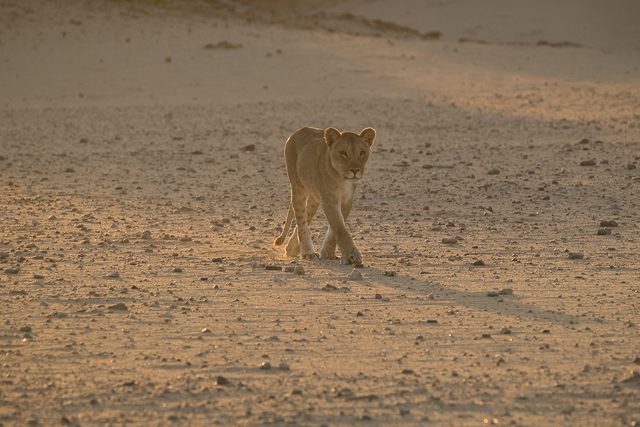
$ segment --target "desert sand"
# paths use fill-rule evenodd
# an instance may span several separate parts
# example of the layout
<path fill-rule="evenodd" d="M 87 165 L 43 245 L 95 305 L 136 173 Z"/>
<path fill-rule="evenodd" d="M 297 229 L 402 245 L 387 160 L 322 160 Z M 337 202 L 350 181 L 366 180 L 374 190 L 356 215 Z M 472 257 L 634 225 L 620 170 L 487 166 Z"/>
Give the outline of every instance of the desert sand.
<path fill-rule="evenodd" d="M 640 420 L 640 9 L 635 1 L 339 1 L 90 1 L 2 0 L 0 14 L 0 426 L 97 425 L 392 425 L 639 426 Z M 290 195 L 282 150 L 287 135 L 303 126 L 349 130 L 376 127 L 377 139 L 348 225 L 363 256 L 365 267 L 357 269 L 335 261 L 290 259 L 271 244 L 283 224 Z M 318 248 L 327 224 L 320 211 L 311 228 Z"/>

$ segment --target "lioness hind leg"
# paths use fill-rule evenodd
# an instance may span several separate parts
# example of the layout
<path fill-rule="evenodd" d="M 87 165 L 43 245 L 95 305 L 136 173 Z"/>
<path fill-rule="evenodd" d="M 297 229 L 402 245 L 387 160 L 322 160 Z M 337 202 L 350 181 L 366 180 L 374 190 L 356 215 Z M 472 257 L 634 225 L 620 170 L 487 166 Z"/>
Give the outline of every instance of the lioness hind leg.
<path fill-rule="evenodd" d="M 303 258 L 315 258 L 319 256 L 314 251 L 308 223 L 308 214 L 311 218 L 315 212 L 307 211 L 307 202 L 309 198 L 307 194 L 300 194 L 300 191 L 292 191 L 292 204 L 294 209 L 297 225 L 297 238 L 300 251 Z"/>
<path fill-rule="evenodd" d="M 298 239 L 298 228 L 299 227 L 295 226 L 292 234 L 289 240 L 285 249 L 286 255 L 290 257 L 297 257 L 300 253 L 300 247 Z"/>
<path fill-rule="evenodd" d="M 275 239 L 273 243 L 277 246 L 281 246 L 284 242 L 287 236 L 292 220 L 294 216 L 294 213 L 292 205 L 290 203 L 285 223 L 283 227 L 282 233 Z"/>

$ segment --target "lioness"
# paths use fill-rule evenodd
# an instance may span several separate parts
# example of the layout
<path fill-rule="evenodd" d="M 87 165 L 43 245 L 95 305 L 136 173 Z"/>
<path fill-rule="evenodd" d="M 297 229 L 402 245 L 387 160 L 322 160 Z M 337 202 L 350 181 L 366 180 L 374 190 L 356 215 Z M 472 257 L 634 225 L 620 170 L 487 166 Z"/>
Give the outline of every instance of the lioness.
<path fill-rule="evenodd" d="M 297 225 L 286 247 L 286 255 L 294 257 L 301 253 L 303 258 L 312 258 L 335 259 L 336 243 L 341 249 L 341 264 L 362 264 L 362 257 L 344 223 L 351 210 L 355 190 L 362 177 L 376 134 L 374 128 L 366 128 L 359 134 L 348 132 L 341 132 L 334 128 L 320 129 L 305 127 L 293 133 L 285 143 L 285 153 L 286 167 L 291 189 L 291 201 L 282 234 L 273 241 L 278 246 L 284 244 L 294 213 Z M 320 204 L 323 207 L 329 226 L 319 255 L 314 250 L 309 229 L 309 225 Z"/>

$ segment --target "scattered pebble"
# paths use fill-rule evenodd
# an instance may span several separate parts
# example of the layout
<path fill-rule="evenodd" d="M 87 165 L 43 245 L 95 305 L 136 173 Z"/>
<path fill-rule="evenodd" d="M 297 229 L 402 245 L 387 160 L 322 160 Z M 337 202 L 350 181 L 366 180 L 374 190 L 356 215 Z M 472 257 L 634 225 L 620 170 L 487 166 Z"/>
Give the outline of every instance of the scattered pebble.
<path fill-rule="evenodd" d="M 542 328 L 541 333 L 545 334 L 549 334 L 550 332 L 550 330 L 548 329 L 543 329 Z"/>
<path fill-rule="evenodd" d="M 205 327 L 201 330 L 201 334 L 211 334 L 213 333 L 210 329 Z"/>
<path fill-rule="evenodd" d="M 282 271 L 282 267 L 277 265 L 266 265 L 265 268 L 266 270 L 273 271 Z"/>
<path fill-rule="evenodd" d="M 267 370 L 271 369 L 271 365 L 270 362 L 266 361 L 264 362 L 262 362 L 259 368 L 263 370 Z"/>
<path fill-rule="evenodd" d="M 602 227 L 618 227 L 618 223 L 616 221 L 612 220 L 601 220 L 599 226 Z"/>
<path fill-rule="evenodd" d="M 287 371 L 291 369 L 290 368 L 288 364 L 284 362 L 282 362 L 278 365 L 278 369 Z"/>
<path fill-rule="evenodd" d="M 498 294 L 501 295 L 512 295 L 513 293 L 513 289 L 511 288 L 502 288 L 498 290 Z"/>
<path fill-rule="evenodd" d="M 396 272 L 392 270 L 385 270 L 384 272 L 384 276 L 393 277 L 395 277 L 396 276 Z"/>
<path fill-rule="evenodd" d="M 150 240 L 152 238 L 151 233 L 149 230 L 145 230 L 141 235 L 141 239 L 148 240 Z"/>
<path fill-rule="evenodd" d="M 595 166 L 596 164 L 596 160 L 594 159 L 588 159 L 590 160 L 585 160 L 580 162 L 580 166 Z"/>
<path fill-rule="evenodd" d="M 579 252 L 569 252 L 568 254 L 568 258 L 574 260 L 583 259 L 584 257 L 583 253 Z"/>
<path fill-rule="evenodd" d="M 226 377 L 222 376 L 217 376 L 216 379 L 216 385 L 221 386 L 225 386 L 230 385 L 230 382 Z"/>
<path fill-rule="evenodd" d="M 179 267 L 175 267 L 173 270 L 174 273 L 182 273 L 183 271 L 183 269 Z"/>
<path fill-rule="evenodd" d="M 32 332 L 32 327 L 28 325 L 22 327 L 18 330 L 21 332 L 29 333 Z"/>
<path fill-rule="evenodd" d="M 109 310 L 114 311 L 128 311 L 128 307 L 123 303 L 122 302 L 115 304 L 108 307 Z"/>
<path fill-rule="evenodd" d="M 503 329 L 502 327 L 500 331 L 501 333 L 502 334 L 511 334 L 511 329 L 507 327 L 503 327 Z"/>
<path fill-rule="evenodd" d="M 13 268 L 8 268 L 4 270 L 5 274 L 12 275 L 18 274 L 20 272 L 20 268 L 16 267 L 11 267 Z"/>
<path fill-rule="evenodd" d="M 640 371 L 632 370 L 630 376 L 620 381 L 623 383 L 627 383 L 640 384 Z"/>
<path fill-rule="evenodd" d="M 405 375 L 415 375 L 415 371 L 411 369 L 406 368 L 404 369 L 403 369 L 401 373 Z"/>
<path fill-rule="evenodd" d="M 242 151 L 250 152 L 255 151 L 256 147 L 256 145 L 254 144 L 247 144 L 249 145 L 245 145 L 242 149 Z"/>
<path fill-rule="evenodd" d="M 612 234 L 612 230 L 609 228 L 601 228 L 597 230 L 597 235 L 610 235 Z"/>
<path fill-rule="evenodd" d="M 456 244 L 458 241 L 458 239 L 454 237 L 444 237 L 446 238 L 442 238 L 441 242 L 444 244 L 453 245 L 451 244 Z"/>
<path fill-rule="evenodd" d="M 120 278 L 120 275 L 118 271 L 112 271 L 105 276 L 108 278 Z"/>
<path fill-rule="evenodd" d="M 488 339 L 491 338 L 491 335 L 487 333 L 484 333 L 480 336 L 484 339 Z"/>
<path fill-rule="evenodd" d="M 496 175 L 500 174 L 500 170 L 497 168 L 492 168 L 487 171 L 488 176 L 489 175 Z"/>
<path fill-rule="evenodd" d="M 427 319 L 426 322 L 428 324 L 438 324 L 438 320 L 434 319 Z"/>
<path fill-rule="evenodd" d="M 216 258 L 212 258 L 211 262 L 216 263 L 222 263 L 223 261 L 223 259 L 219 257 L 214 257 Z"/>
<path fill-rule="evenodd" d="M 500 294 L 498 292 L 494 291 L 489 291 L 485 294 L 489 297 L 496 297 Z"/>
<path fill-rule="evenodd" d="M 354 268 L 350 274 L 349 273 L 348 279 L 356 281 L 357 280 L 361 280 L 363 277 L 361 273 L 357 270 L 355 269 Z"/>
<path fill-rule="evenodd" d="M 484 266 L 485 264 L 486 263 L 482 260 L 479 259 L 475 261 L 472 264 L 472 265 L 477 266 Z"/>
<path fill-rule="evenodd" d="M 363 317 L 364 315 L 365 314 L 360 311 L 359 310 L 356 314 L 357 317 Z"/>
<path fill-rule="evenodd" d="M 380 300 L 383 298 L 381 294 L 380 293 L 376 293 L 374 297 L 375 299 Z"/>

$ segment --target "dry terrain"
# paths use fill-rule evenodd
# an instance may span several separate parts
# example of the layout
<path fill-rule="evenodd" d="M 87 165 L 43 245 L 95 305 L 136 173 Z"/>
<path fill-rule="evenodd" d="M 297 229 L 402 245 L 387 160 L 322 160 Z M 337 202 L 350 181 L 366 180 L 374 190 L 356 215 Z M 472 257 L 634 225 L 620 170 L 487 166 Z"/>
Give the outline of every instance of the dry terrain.
<path fill-rule="evenodd" d="M 615 0 L 605 12 L 596 0 L 553 2 L 487 0 L 481 12 L 474 1 L 222 1 L 0 0 L 0 425 L 328 425 L 498 425 L 640 426 L 640 31 L 633 24 L 640 8 L 632 1 Z M 365 264 L 357 270 L 334 261 L 289 259 L 271 244 L 284 222 L 289 194 L 282 149 L 286 136 L 303 125 L 356 131 L 372 125 L 379 134 L 349 224 Z M 327 223 L 321 212 L 311 227 L 318 248 Z"/>

